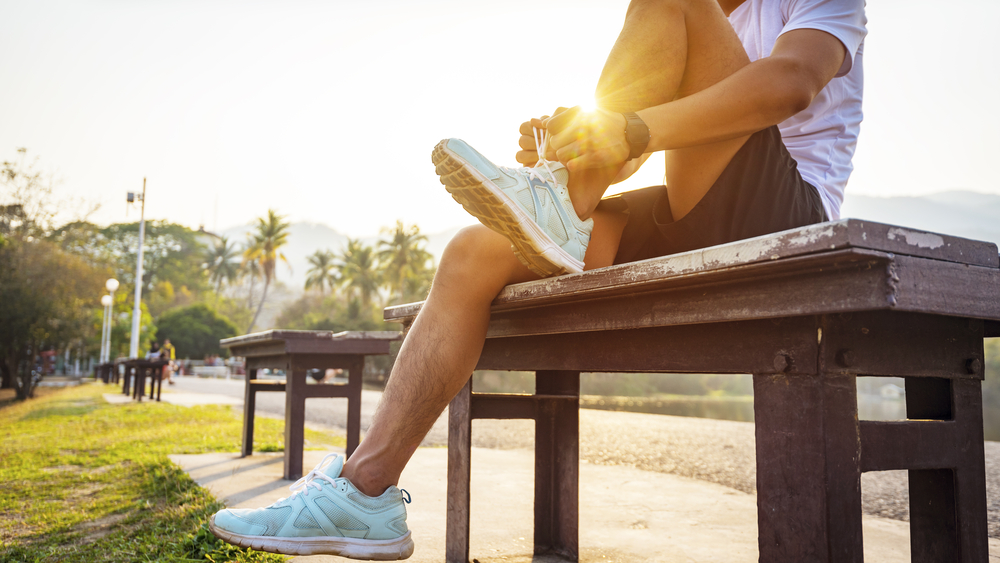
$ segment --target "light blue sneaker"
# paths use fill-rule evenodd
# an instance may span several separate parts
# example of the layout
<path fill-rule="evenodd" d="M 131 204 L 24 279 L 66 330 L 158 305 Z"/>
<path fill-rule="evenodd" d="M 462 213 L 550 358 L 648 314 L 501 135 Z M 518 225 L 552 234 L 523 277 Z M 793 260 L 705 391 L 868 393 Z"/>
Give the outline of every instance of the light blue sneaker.
<path fill-rule="evenodd" d="M 268 552 L 291 555 L 327 554 L 362 560 L 396 560 L 408 558 L 415 549 L 407 525 L 403 491 L 391 485 L 380 497 L 370 497 L 357 490 L 347 479 L 339 478 L 344 462 L 342 455 L 330 454 L 325 457 L 316 468 L 290 487 L 292 494 L 267 507 L 258 509 L 224 509 L 211 518 L 209 528 L 215 536 L 233 545 Z M 405 502 L 410 502 L 408 493 Z"/>
<path fill-rule="evenodd" d="M 567 189 L 568 172 L 561 163 L 542 161 L 533 168 L 509 168 L 496 166 L 461 139 L 445 139 L 435 147 L 431 157 L 441 181 L 456 201 L 486 226 L 508 238 L 516 255 L 529 269 L 543 277 L 582 272 L 584 265 L 583 261 L 593 227 L 593 219 L 581 221 L 575 211 Z"/>

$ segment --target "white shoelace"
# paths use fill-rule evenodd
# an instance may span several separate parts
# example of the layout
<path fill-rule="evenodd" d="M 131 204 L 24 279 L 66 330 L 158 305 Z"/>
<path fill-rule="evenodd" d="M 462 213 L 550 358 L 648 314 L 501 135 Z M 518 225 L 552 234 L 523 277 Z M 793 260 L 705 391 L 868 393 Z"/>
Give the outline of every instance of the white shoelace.
<path fill-rule="evenodd" d="M 279 500 L 278 502 L 282 502 L 293 497 L 297 494 L 301 493 L 308 497 L 308 487 L 312 486 L 318 490 L 322 490 L 322 483 L 317 481 L 317 478 L 328 482 L 336 486 L 336 480 L 325 474 L 323 470 L 329 465 L 329 461 L 337 457 L 337 453 L 332 453 L 325 456 L 316 467 L 289 487 L 291 494 L 290 496 Z"/>
<path fill-rule="evenodd" d="M 517 168 L 501 167 L 505 172 L 525 175 L 529 181 L 535 179 L 542 181 L 556 183 L 555 177 L 553 172 L 549 166 L 549 162 L 544 156 L 546 152 L 548 137 L 547 130 L 535 127 L 533 127 L 533 133 L 538 153 L 540 158 L 532 168 L 523 167 Z M 537 169 L 541 166 L 549 173 L 549 178 L 544 178 Z"/>

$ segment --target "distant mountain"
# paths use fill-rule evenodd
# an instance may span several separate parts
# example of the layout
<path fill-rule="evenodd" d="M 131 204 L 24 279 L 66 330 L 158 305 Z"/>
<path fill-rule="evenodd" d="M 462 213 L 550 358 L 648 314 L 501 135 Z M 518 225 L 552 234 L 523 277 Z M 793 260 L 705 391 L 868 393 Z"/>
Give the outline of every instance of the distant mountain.
<path fill-rule="evenodd" d="M 845 200 L 842 211 L 843 216 L 903 226 L 1000 244 L 1000 195 L 988 194 L 966 191 L 948 191 L 917 197 L 875 197 L 849 194 Z"/>
<path fill-rule="evenodd" d="M 288 245 L 282 250 L 291 267 L 291 273 L 285 265 L 279 265 L 277 273 L 279 279 L 293 291 L 304 286 L 308 266 L 307 257 L 319 250 L 331 250 L 339 253 L 344 247 L 349 237 L 322 223 L 300 222 L 291 224 Z M 427 250 L 438 260 L 447 244 L 461 227 L 455 227 L 438 233 L 425 233 L 428 239 Z M 252 229 L 252 226 L 235 226 L 220 232 L 219 234 L 239 243 L 244 243 Z M 376 245 L 379 239 L 378 235 L 360 238 L 365 244 Z"/>

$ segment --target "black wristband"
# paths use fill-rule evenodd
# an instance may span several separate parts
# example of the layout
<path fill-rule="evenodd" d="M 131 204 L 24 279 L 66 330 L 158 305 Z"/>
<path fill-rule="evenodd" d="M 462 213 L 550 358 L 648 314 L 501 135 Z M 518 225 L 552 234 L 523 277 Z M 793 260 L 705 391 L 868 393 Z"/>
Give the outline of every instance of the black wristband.
<path fill-rule="evenodd" d="M 649 143 L 651 136 L 648 127 L 636 113 L 632 112 L 628 112 L 621 114 L 626 118 L 625 136 L 630 148 L 629 160 L 641 157 Z"/>

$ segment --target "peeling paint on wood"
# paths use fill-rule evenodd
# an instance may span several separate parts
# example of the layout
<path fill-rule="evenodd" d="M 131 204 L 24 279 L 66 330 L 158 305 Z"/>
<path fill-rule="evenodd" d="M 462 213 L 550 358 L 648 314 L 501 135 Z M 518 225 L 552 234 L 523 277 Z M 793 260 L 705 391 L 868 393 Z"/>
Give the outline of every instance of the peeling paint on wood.
<path fill-rule="evenodd" d="M 890 228 L 886 237 L 890 240 L 895 240 L 900 236 L 907 244 L 923 248 L 936 249 L 945 245 L 943 238 L 939 235 L 933 233 L 929 233 L 912 231 L 900 228 Z"/>

